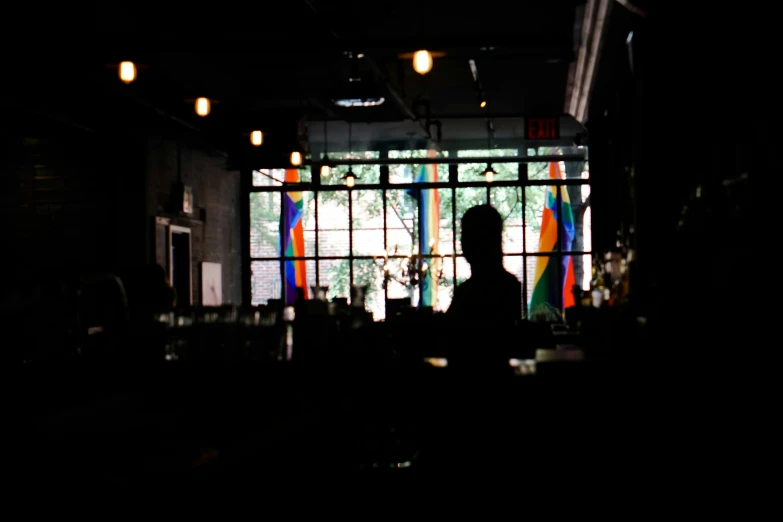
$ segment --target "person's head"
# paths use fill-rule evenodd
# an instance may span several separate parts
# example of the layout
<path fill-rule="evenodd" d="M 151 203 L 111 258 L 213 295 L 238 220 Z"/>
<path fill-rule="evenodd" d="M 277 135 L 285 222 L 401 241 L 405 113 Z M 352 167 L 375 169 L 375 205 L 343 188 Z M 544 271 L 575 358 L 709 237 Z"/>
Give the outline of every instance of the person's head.
<path fill-rule="evenodd" d="M 167 282 L 167 275 L 165 269 L 161 265 L 156 263 L 153 263 L 148 265 L 146 269 L 147 273 L 147 278 L 149 282 Z"/>
<path fill-rule="evenodd" d="M 496 209 L 489 205 L 479 205 L 471 208 L 465 213 L 461 221 L 461 239 L 462 249 L 466 259 L 471 265 L 494 260 L 502 260 L 502 238 L 503 222 L 502 218 Z"/>

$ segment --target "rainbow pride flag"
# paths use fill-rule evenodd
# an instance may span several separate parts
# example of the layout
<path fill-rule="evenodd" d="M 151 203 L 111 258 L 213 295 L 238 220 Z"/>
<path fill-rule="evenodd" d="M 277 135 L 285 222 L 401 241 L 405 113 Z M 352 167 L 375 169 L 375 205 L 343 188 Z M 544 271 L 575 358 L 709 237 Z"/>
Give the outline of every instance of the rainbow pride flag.
<path fill-rule="evenodd" d="M 303 222 L 303 192 L 284 192 L 280 226 L 281 234 L 281 255 L 287 257 L 301 257 L 305 256 Z M 308 298 L 308 287 L 306 279 L 306 264 L 304 260 L 284 260 L 284 281 L 282 286 L 284 294 L 283 299 L 286 304 L 293 304 L 297 297 L 297 288 L 302 288 L 304 292 L 304 297 Z M 285 179 L 286 183 L 295 183 L 299 181 L 299 169 L 287 169 Z"/>
<path fill-rule="evenodd" d="M 553 256 L 538 256 L 536 261 L 534 285 L 530 305 L 531 314 L 534 314 L 543 307 L 560 311 L 575 304 L 572 289 L 575 280 L 572 255 L 560 258 Z M 561 188 L 562 212 L 557 209 L 557 186 L 550 186 L 547 191 L 543 212 L 539 244 L 539 252 L 544 253 L 557 251 L 558 227 L 562 230 L 561 246 L 564 251 L 570 250 L 575 236 L 574 219 L 569 197 L 565 187 Z M 550 162 L 549 167 L 549 179 L 562 179 L 559 162 Z M 562 228 L 558 223 L 562 217 Z M 560 277 L 558 280 L 558 269 Z"/>
<path fill-rule="evenodd" d="M 418 191 L 408 191 L 412 196 L 418 197 L 419 205 L 420 232 L 419 243 L 419 250 L 421 254 L 439 256 L 440 206 L 439 189 L 425 189 Z M 438 292 L 438 275 L 440 268 L 440 257 L 424 258 L 429 268 L 426 276 L 421 279 L 421 296 L 418 306 L 433 307 L 437 306 Z M 419 183 L 438 182 L 438 174 L 437 165 L 431 164 L 422 166 L 414 182 Z M 436 158 L 436 150 L 428 150 L 428 157 Z"/>

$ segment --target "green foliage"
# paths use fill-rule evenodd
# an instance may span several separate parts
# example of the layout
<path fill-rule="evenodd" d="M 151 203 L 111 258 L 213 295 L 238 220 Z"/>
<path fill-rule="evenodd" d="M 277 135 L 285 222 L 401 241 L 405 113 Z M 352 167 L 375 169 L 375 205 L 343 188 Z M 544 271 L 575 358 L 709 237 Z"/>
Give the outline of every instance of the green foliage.
<path fill-rule="evenodd" d="M 378 285 L 382 277 L 382 275 L 379 265 L 370 260 L 354 260 L 354 284 L 361 285 L 367 285 L 367 292 L 365 298 L 366 305 L 369 310 L 376 304 L 383 301 L 383 293 L 378 291 Z M 350 296 L 350 268 L 348 260 L 329 264 L 327 271 L 327 275 L 330 286 L 330 296 L 345 297 Z"/>
<path fill-rule="evenodd" d="M 276 251 L 279 247 L 279 229 L 269 225 L 278 223 L 280 214 L 280 194 L 273 192 L 254 192 L 249 195 L 250 201 L 251 230 L 259 236 L 261 245 L 265 252 Z"/>

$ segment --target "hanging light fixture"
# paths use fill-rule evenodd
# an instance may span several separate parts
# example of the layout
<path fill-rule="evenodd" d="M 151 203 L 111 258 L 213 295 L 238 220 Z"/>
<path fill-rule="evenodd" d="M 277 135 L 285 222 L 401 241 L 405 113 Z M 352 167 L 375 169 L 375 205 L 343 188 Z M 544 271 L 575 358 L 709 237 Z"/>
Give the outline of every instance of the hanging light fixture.
<path fill-rule="evenodd" d="M 299 167 L 302 163 L 302 156 L 300 152 L 298 151 L 293 151 L 290 156 L 290 161 L 291 165 L 295 167 Z"/>
<path fill-rule="evenodd" d="M 492 164 L 488 164 L 486 169 L 485 170 L 482 174 L 486 179 L 487 182 L 490 183 L 494 181 L 494 178 L 497 173 L 494 170 L 491 165 Z"/>
<path fill-rule="evenodd" d="M 328 146 L 327 123 L 325 118 L 324 121 L 324 155 L 321 166 L 320 171 L 320 177 L 328 177 L 331 173 L 331 163 L 328 157 L 327 150 Z"/>
<path fill-rule="evenodd" d="M 262 131 L 258 130 L 256 130 L 251 132 L 250 139 L 252 145 L 257 147 L 258 146 L 262 145 L 263 141 L 263 135 Z"/>
<path fill-rule="evenodd" d="M 137 75 L 137 70 L 136 66 L 133 62 L 129 61 L 122 61 L 119 66 L 119 77 L 124 83 L 129 84 L 135 80 Z"/>
<path fill-rule="evenodd" d="M 480 103 L 480 108 L 486 108 L 487 104 L 487 101 L 485 100 L 481 100 Z"/>
<path fill-rule="evenodd" d="M 209 99 L 205 97 L 200 97 L 195 100 L 195 110 L 198 115 L 204 117 L 210 113 L 211 109 L 211 103 Z"/>
<path fill-rule="evenodd" d="M 352 169 L 349 165 L 349 170 L 345 177 L 344 176 L 346 186 L 349 188 L 353 188 L 355 185 L 356 177 L 352 170 Z"/>
<path fill-rule="evenodd" d="M 349 169 L 347 173 L 344 177 L 345 183 L 348 188 L 354 188 L 357 177 L 352 170 L 352 165 L 349 165 Z M 349 146 L 348 159 L 352 159 L 352 125 L 349 121 Z"/>
<path fill-rule="evenodd" d="M 426 50 L 418 50 L 413 55 L 413 67 L 416 72 L 423 75 L 431 71 L 433 64 L 433 58 L 432 53 Z"/>

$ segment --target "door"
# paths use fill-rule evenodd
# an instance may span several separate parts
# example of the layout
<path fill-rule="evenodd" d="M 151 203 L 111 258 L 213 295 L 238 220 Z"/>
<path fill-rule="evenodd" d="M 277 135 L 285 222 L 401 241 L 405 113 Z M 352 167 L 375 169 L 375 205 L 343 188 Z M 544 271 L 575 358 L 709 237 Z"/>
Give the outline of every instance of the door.
<path fill-rule="evenodd" d="M 189 228 L 172 225 L 169 228 L 169 274 L 171 278 L 171 283 L 176 291 L 178 306 L 192 306 L 192 298 L 191 229 Z"/>

